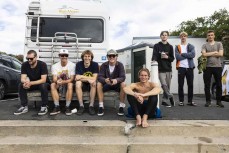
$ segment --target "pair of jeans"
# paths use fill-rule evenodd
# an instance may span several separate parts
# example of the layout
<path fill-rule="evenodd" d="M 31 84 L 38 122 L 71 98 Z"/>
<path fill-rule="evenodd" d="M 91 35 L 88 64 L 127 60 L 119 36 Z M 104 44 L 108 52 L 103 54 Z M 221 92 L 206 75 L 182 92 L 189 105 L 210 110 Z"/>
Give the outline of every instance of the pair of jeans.
<path fill-rule="evenodd" d="M 179 100 L 180 102 L 184 102 L 184 91 L 183 87 L 184 85 L 184 81 L 185 77 L 186 77 L 188 88 L 188 102 L 190 102 L 191 103 L 193 99 L 193 83 L 194 77 L 193 68 L 184 68 L 180 67 L 179 69 L 178 67 L 178 90 Z"/>
<path fill-rule="evenodd" d="M 205 89 L 206 102 L 211 102 L 211 95 L 210 91 L 211 87 L 211 80 L 213 74 L 215 80 L 216 86 L 216 99 L 217 101 L 221 101 L 222 93 L 222 85 L 221 81 L 222 71 L 222 67 L 206 67 L 206 68 L 203 73 L 203 77 L 205 86 L 204 91 Z"/>
<path fill-rule="evenodd" d="M 158 101 L 158 97 L 157 95 L 151 96 L 148 97 L 147 103 L 146 105 L 142 104 L 139 103 L 135 97 L 131 95 L 127 95 L 127 99 L 129 103 L 135 114 L 136 115 L 137 115 L 143 116 L 145 114 L 149 116 L 147 117 L 155 117 L 156 109 Z"/>
<path fill-rule="evenodd" d="M 41 106 L 43 107 L 47 106 L 48 102 L 48 90 L 49 84 L 47 83 L 40 84 L 38 85 L 34 85 L 29 88 L 30 89 L 25 89 L 24 90 L 23 85 L 21 82 L 19 85 L 19 97 L 21 102 L 21 106 L 23 106 L 23 107 L 28 105 L 27 91 L 38 90 L 40 90 L 41 94 L 42 102 Z"/>

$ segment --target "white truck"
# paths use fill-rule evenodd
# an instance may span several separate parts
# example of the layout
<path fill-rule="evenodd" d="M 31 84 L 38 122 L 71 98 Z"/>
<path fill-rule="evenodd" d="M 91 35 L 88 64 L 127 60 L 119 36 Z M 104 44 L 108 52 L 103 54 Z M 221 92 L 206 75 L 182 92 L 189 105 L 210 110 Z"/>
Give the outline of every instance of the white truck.
<path fill-rule="evenodd" d="M 69 53 L 69 60 L 75 63 L 81 60 L 81 53 L 85 50 L 91 50 L 94 55 L 94 60 L 100 64 L 106 61 L 106 54 L 108 47 L 108 35 L 109 19 L 109 15 L 105 7 L 100 0 L 32 0 L 28 7 L 28 10 L 26 14 L 27 22 L 26 20 L 25 41 L 24 52 L 25 58 L 28 51 L 32 49 L 36 51 L 38 55 L 38 59 L 47 63 L 49 74 L 52 65 L 60 60 L 59 59 L 58 53 L 60 49 L 68 49 Z M 28 97 L 29 101 L 39 101 L 41 100 L 39 92 L 29 92 Z M 109 92 L 104 95 L 105 100 L 114 100 L 117 98 L 116 93 Z M 84 99 L 87 100 L 89 95 L 88 93 L 84 93 Z M 74 92 L 73 99 L 76 99 L 76 96 Z M 49 95 L 49 100 L 52 100 L 50 94 Z"/>
<path fill-rule="evenodd" d="M 29 4 L 27 13 L 26 14 L 27 21 L 26 22 L 25 38 L 24 55 L 31 49 L 37 51 L 39 59 L 47 63 L 49 70 L 51 65 L 59 60 L 58 51 L 63 48 L 68 49 L 70 53 L 69 58 L 72 62 L 76 62 L 80 60 L 80 56 L 83 51 L 89 49 L 94 53 L 94 60 L 100 64 L 106 61 L 106 54 L 108 46 L 108 32 L 109 16 L 104 6 L 100 0 L 58 0 L 60 1 L 52 0 L 34 0 Z"/>

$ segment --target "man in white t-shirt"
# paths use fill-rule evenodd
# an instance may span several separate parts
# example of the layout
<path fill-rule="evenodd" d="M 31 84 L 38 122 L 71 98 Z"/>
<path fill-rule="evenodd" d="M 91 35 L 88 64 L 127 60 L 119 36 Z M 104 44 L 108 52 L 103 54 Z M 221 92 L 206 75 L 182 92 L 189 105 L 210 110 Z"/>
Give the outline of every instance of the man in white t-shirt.
<path fill-rule="evenodd" d="M 192 106 L 196 106 L 196 103 L 193 102 L 193 86 L 194 74 L 193 69 L 194 71 L 195 65 L 193 59 L 195 56 L 195 47 L 191 44 L 187 43 L 187 39 L 188 35 L 186 32 L 181 32 L 180 34 L 181 44 L 176 46 L 175 49 L 175 55 L 177 60 L 176 67 L 178 71 L 178 88 L 179 102 L 179 106 L 184 106 L 184 89 L 183 91 L 184 81 L 185 77 L 186 77 L 188 88 L 188 101 L 187 105 Z"/>
<path fill-rule="evenodd" d="M 72 99 L 73 87 L 73 81 L 75 73 L 75 65 L 73 62 L 69 61 L 68 62 L 68 58 L 69 54 L 67 49 L 62 49 L 59 51 L 59 55 L 60 61 L 53 65 L 52 68 L 53 82 L 51 85 L 51 92 L 52 96 L 55 106 L 53 110 L 50 114 L 51 115 L 55 115 L 59 113 L 60 113 L 59 100 L 59 94 L 57 90 L 57 89 L 66 88 L 66 108 L 65 113 L 66 115 L 70 115 L 72 114 L 70 109 L 69 107 Z"/>

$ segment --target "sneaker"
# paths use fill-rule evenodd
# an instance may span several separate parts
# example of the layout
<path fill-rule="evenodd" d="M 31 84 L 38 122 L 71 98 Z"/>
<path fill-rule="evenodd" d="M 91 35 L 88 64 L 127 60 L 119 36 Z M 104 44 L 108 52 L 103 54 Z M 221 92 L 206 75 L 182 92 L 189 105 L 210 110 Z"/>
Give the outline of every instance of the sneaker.
<path fill-rule="evenodd" d="M 104 114 L 104 108 L 103 107 L 99 107 L 98 114 L 96 115 L 101 116 L 105 115 Z"/>
<path fill-rule="evenodd" d="M 65 114 L 69 116 L 72 115 L 72 112 L 69 107 L 66 107 L 65 112 Z"/>
<path fill-rule="evenodd" d="M 172 107 L 170 105 L 165 102 L 162 102 L 161 106 L 162 105 L 166 107 Z"/>
<path fill-rule="evenodd" d="M 206 102 L 205 107 L 210 107 L 211 106 L 211 102 Z"/>
<path fill-rule="evenodd" d="M 47 114 L 48 110 L 46 106 L 45 107 L 41 107 L 40 112 L 39 110 L 38 115 L 43 115 Z"/>
<path fill-rule="evenodd" d="M 119 107 L 118 115 L 121 116 L 125 115 L 124 114 L 124 108 L 123 107 Z"/>
<path fill-rule="evenodd" d="M 179 106 L 184 106 L 184 102 L 179 102 Z"/>
<path fill-rule="evenodd" d="M 169 98 L 171 106 L 175 106 L 175 103 L 172 96 L 171 98 Z"/>
<path fill-rule="evenodd" d="M 91 115 L 95 115 L 96 114 L 95 110 L 93 106 L 89 106 L 89 114 Z"/>
<path fill-rule="evenodd" d="M 77 115 L 82 115 L 84 112 L 84 107 L 82 106 L 80 106 L 77 112 Z"/>
<path fill-rule="evenodd" d="M 198 105 L 194 102 L 188 102 L 187 105 L 192 106 L 196 106 Z"/>
<path fill-rule="evenodd" d="M 51 115 L 56 115 L 60 113 L 60 107 L 58 105 L 57 108 L 56 106 L 50 114 Z"/>
<path fill-rule="evenodd" d="M 220 102 L 222 101 L 217 101 L 216 106 L 217 104 L 217 108 L 218 107 L 224 108 L 224 105 Z"/>
<path fill-rule="evenodd" d="M 14 115 L 18 115 L 23 114 L 28 112 L 28 106 L 23 107 L 22 105 L 15 113 L 14 111 Z"/>

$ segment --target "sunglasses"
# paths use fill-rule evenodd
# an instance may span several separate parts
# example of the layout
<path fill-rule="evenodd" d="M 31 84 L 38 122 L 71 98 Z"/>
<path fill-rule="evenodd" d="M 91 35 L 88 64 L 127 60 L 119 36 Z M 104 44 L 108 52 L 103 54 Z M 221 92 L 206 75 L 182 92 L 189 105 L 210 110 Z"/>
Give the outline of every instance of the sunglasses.
<path fill-rule="evenodd" d="M 68 54 L 60 54 L 62 55 L 58 55 L 61 57 L 68 57 Z"/>
<path fill-rule="evenodd" d="M 31 61 L 36 57 L 31 58 L 27 58 L 26 56 L 26 60 Z"/>
<path fill-rule="evenodd" d="M 115 58 L 117 56 L 115 55 L 108 55 L 109 58 Z"/>

